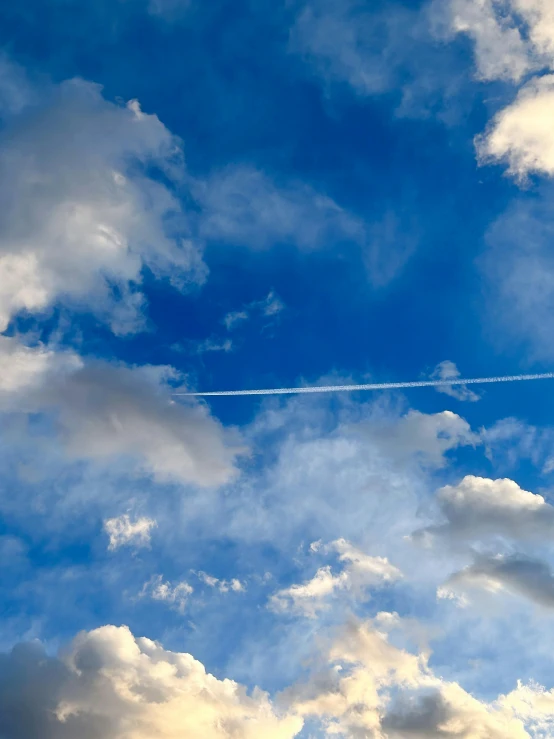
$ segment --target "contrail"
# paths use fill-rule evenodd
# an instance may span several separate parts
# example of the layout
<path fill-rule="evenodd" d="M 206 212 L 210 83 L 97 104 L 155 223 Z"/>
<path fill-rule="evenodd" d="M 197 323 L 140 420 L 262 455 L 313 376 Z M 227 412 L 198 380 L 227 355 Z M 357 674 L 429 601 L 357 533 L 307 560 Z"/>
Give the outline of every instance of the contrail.
<path fill-rule="evenodd" d="M 461 385 L 515 382 L 549 379 L 554 379 L 554 372 L 539 374 L 527 374 L 503 376 L 464 379 L 458 378 L 421 381 L 360 384 L 298 387 L 294 388 L 282 388 L 220 391 L 200 392 L 187 392 L 173 393 L 177 396 L 250 396 L 322 393 L 389 390 L 428 387 L 437 387 Z"/>

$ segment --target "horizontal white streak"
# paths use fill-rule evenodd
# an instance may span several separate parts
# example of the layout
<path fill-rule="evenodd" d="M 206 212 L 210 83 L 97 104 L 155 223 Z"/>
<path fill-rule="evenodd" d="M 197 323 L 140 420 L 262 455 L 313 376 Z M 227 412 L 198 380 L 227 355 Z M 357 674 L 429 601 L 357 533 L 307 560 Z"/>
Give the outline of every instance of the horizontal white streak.
<path fill-rule="evenodd" d="M 456 385 L 483 384 L 526 381 L 546 379 L 554 379 L 554 372 L 550 373 L 502 376 L 464 379 L 451 379 L 407 382 L 377 383 L 350 385 L 315 386 L 307 387 L 262 389 L 200 392 L 174 393 L 175 396 L 199 396 L 203 397 L 212 396 L 280 395 L 293 394 L 325 393 L 338 392 L 371 391 L 428 387 L 452 386 Z"/>

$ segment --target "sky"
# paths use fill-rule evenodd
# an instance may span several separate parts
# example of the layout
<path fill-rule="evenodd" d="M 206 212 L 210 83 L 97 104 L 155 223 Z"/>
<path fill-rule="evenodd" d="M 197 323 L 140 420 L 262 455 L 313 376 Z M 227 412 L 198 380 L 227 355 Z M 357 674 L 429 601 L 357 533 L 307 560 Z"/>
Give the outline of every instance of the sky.
<path fill-rule="evenodd" d="M 0 739 L 547 739 L 554 736 L 554 438 L 552 381 L 285 396 L 189 397 L 182 393 L 375 382 L 379 383 L 553 372 L 554 361 L 554 8 L 549 0 L 34 0 L 2 1 L 0 14 Z"/>

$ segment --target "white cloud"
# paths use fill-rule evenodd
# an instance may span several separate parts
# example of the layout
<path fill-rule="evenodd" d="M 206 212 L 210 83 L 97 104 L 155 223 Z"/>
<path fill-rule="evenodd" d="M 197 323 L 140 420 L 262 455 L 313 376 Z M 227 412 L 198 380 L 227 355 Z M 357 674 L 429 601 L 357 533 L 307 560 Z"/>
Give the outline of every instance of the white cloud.
<path fill-rule="evenodd" d="M 234 457 L 242 449 L 236 442 L 210 414 L 207 408 L 198 404 L 180 404 L 172 400 L 164 381 L 167 368 L 152 368 L 152 378 L 143 370 L 99 364 L 87 366 L 70 377 L 59 389 L 57 413 L 64 445 L 70 455 L 80 458 L 107 460 L 119 455 L 138 460 L 139 464 L 157 480 L 187 482 L 203 485 L 217 485 L 228 481 L 234 474 Z"/>
<path fill-rule="evenodd" d="M 449 0 L 446 4 L 435 0 L 433 7 L 434 13 L 455 33 L 465 33 L 471 37 L 475 45 L 475 53 L 478 76 L 484 80 L 495 80 L 500 79 L 520 82 L 525 75 L 549 67 L 554 67 L 554 10 L 549 0 Z"/>
<path fill-rule="evenodd" d="M 478 137 L 476 141 L 479 159 L 483 162 L 504 162 L 508 164 L 508 173 L 523 181 L 532 173 L 554 175 L 554 137 L 551 124 L 554 113 L 554 75 L 546 72 L 554 72 L 554 9 L 550 0 L 449 0 L 448 4 L 436 0 L 433 5 L 434 11 L 454 33 L 464 32 L 474 40 L 478 75 L 485 80 L 506 79 L 519 84 L 525 81 L 513 102 L 497 113 L 484 135 Z"/>
<path fill-rule="evenodd" d="M 471 390 L 465 385 L 450 386 L 446 385 L 437 387 L 436 390 L 447 395 L 461 401 L 469 401 L 474 402 L 479 400 L 480 396 Z M 460 374 L 455 364 L 449 360 L 445 360 L 437 365 L 437 366 L 430 375 L 431 379 L 447 380 L 452 379 L 458 379 Z"/>
<path fill-rule="evenodd" d="M 147 175 L 147 167 L 162 170 L 168 179 L 183 177 L 180 143 L 155 116 L 143 113 L 135 100 L 125 106 L 107 101 L 98 85 L 76 79 L 38 89 L 33 105 L 12 106 L 3 128 L 0 159 L 0 278 L 3 288 L 0 298 L 0 328 L 5 328 L 12 316 L 20 310 L 42 311 L 59 301 L 77 309 L 90 311 L 120 334 L 142 327 L 144 298 L 140 290 L 141 272 L 145 265 L 158 277 L 168 276 L 175 287 L 182 288 L 189 282 L 201 283 L 207 275 L 197 246 L 181 235 L 188 230 L 178 201 L 161 181 Z"/>
<path fill-rule="evenodd" d="M 156 527 L 156 521 L 145 517 L 141 517 L 133 521 L 127 513 L 119 517 L 108 519 L 104 522 L 104 529 L 109 537 L 109 549 L 113 551 L 123 546 L 145 547 L 150 544 L 152 529 Z"/>
<path fill-rule="evenodd" d="M 461 417 L 450 411 L 445 411 L 435 414 L 425 414 L 411 409 L 406 415 L 391 422 L 373 423 L 367 427 L 368 435 L 387 457 L 400 461 L 415 457 L 423 464 L 439 468 L 446 464 L 446 452 L 460 446 L 475 445 L 480 443 L 479 437 L 471 431 L 469 424 Z M 363 429 L 363 424 L 359 427 Z"/>
<path fill-rule="evenodd" d="M 23 407 L 28 403 L 32 406 L 32 401 L 29 397 L 49 384 L 82 368 L 83 362 L 79 357 L 71 352 L 57 352 L 43 345 L 32 347 L 25 346 L 16 338 L 4 336 L 0 336 L 0 405 L 6 409 Z"/>
<path fill-rule="evenodd" d="M 141 597 L 150 597 L 151 599 L 167 603 L 171 607 L 175 608 L 181 614 L 185 612 L 189 597 L 193 592 L 193 588 L 185 581 L 172 585 L 169 581 L 164 581 L 162 575 L 154 575 L 143 587 L 139 595 Z"/>
<path fill-rule="evenodd" d="M 554 75 L 547 75 L 533 79 L 520 90 L 514 102 L 499 112 L 495 117 L 486 134 L 477 140 L 477 150 L 481 161 L 508 162 L 508 172 L 521 180 L 531 173 L 554 175 L 554 135 L 552 125 L 554 118 Z"/>
<path fill-rule="evenodd" d="M 523 724 L 533 722 L 538 716 L 552 718 L 552 712 L 546 700 L 542 715 L 534 706 L 533 695 L 540 692 L 531 688 L 531 699 L 523 702 L 521 692 L 502 697 L 504 702 L 488 704 L 476 699 L 455 682 L 447 682 L 434 675 L 428 666 L 428 653 L 412 654 L 389 643 L 387 631 L 398 622 L 388 614 L 379 614 L 375 620 L 362 623 L 352 623 L 336 641 L 329 652 L 330 669 L 304 685 L 291 688 L 289 693 L 298 712 L 305 717 L 318 717 L 327 736 L 370 737 L 381 739 L 429 739 L 433 737 L 444 739 L 531 739 Z"/>
<path fill-rule="evenodd" d="M 43 387 L 37 398 L 37 408 L 55 414 L 61 440 L 67 453 L 74 458 L 107 461 L 118 456 L 125 457 L 139 469 L 160 481 L 171 481 L 211 486 L 225 483 L 235 474 L 234 457 L 243 450 L 235 434 L 227 431 L 210 415 L 207 407 L 198 404 L 176 403 L 171 397 L 167 381 L 176 375 L 169 367 L 132 368 L 98 362 L 85 364 L 82 368 Z"/>
<path fill-rule="evenodd" d="M 536 66 L 533 48 L 524 38 L 516 13 L 518 0 L 450 0 L 446 3 L 435 0 L 432 10 L 450 26 L 450 30 L 455 33 L 465 33 L 474 40 L 478 77 L 484 80 L 504 79 L 518 81 Z"/>
<path fill-rule="evenodd" d="M 151 639 L 134 637 L 127 627 L 107 626 L 80 634 L 56 657 L 48 657 L 38 645 L 18 645 L 11 654 L 0 656 L 0 730 L 12 739 L 35 739 L 38 730 L 49 739 L 68 739 L 76 736 L 95 739 L 177 739 L 186 736 L 208 739 L 292 739 L 299 736 L 305 721 L 321 736 L 374 737 L 378 739 L 478 739 L 531 739 L 549 735 L 554 717 L 554 694 L 535 684 L 518 683 L 516 689 L 488 703 L 474 697 L 455 682 L 444 680 L 429 668 L 429 652 L 424 650 L 414 653 L 391 643 L 389 633 L 393 630 L 402 633 L 404 625 L 397 615 L 385 612 L 366 622 L 351 621 L 320 654 L 319 668 L 312 670 L 305 682 L 293 684 L 273 700 L 257 687 L 250 693 L 234 680 L 214 678 L 192 655 L 167 651 Z"/>
<path fill-rule="evenodd" d="M 249 695 L 244 687 L 229 679 L 220 680 L 205 671 L 204 666 L 189 654 L 166 651 L 157 643 L 145 638 L 135 638 L 127 627 L 106 626 L 95 630 L 79 634 L 58 659 L 46 657 L 38 647 L 21 648 L 0 661 L 0 731 L 15 739 L 35 739 L 38 735 L 54 739 L 81 737 L 85 739 L 182 739 L 186 737 L 208 739 L 292 739 L 303 728 L 301 719 L 291 714 L 278 714 L 266 694 L 257 688 Z"/>
<path fill-rule="evenodd" d="M 437 534 L 447 538 L 460 538 L 466 540 L 478 540 L 484 537 L 498 536 L 511 538 L 515 540 L 529 540 L 550 539 L 554 530 L 554 508 L 541 496 L 521 489 L 517 483 L 508 479 L 493 480 L 474 476 L 466 476 L 458 485 L 448 485 L 440 489 L 437 496 L 439 508 L 446 521 L 415 533 L 416 539 L 426 533 Z"/>
<path fill-rule="evenodd" d="M 104 462 L 120 457 L 128 460 L 132 469 L 153 476 L 156 480 L 209 485 L 217 485 L 228 481 L 235 473 L 234 461 L 237 454 L 245 451 L 236 432 L 226 430 L 211 416 L 207 407 L 194 403 L 177 403 L 172 399 L 170 381 L 179 380 L 179 375 L 170 367 L 130 367 L 99 361 L 86 362 L 71 352 L 59 352 L 44 346 L 26 347 L 17 339 L 0 335 L 0 409 L 23 413 L 45 414 L 54 422 L 54 429 L 67 454 L 74 459 L 86 459 Z"/>
<path fill-rule="evenodd" d="M 328 599 L 339 591 L 350 591 L 354 596 L 362 597 L 367 589 L 395 581 L 402 577 L 401 572 L 385 558 L 369 556 L 355 547 L 344 539 L 339 539 L 326 547 L 326 552 L 336 552 L 343 569 L 338 574 L 333 574 L 331 566 L 320 567 L 312 579 L 300 585 L 293 585 L 274 594 L 270 599 L 269 605 L 275 611 L 297 611 L 314 618 L 318 611 L 328 606 Z"/>
<path fill-rule="evenodd" d="M 221 580 L 202 571 L 197 572 L 198 578 L 205 584 L 210 587 L 218 590 L 223 593 L 226 593 L 230 591 L 235 592 L 244 592 L 246 589 L 246 585 L 236 578 L 232 578 L 231 580 Z"/>
<path fill-rule="evenodd" d="M 464 419 L 451 412 L 435 414 L 407 413 L 383 396 L 375 402 L 351 403 L 349 398 L 339 399 L 339 405 L 331 412 L 325 397 L 288 398 L 285 403 L 270 402 L 244 435 L 265 455 L 259 471 L 232 484 L 221 501 L 217 525 L 221 534 L 242 541 L 269 541 L 280 550 L 298 546 L 298 540 L 334 540 L 341 535 L 366 551 L 377 551 L 403 570 L 415 566 L 412 546 L 402 541 L 421 521 L 417 511 L 422 497 L 429 496 L 430 476 L 444 465 L 457 448 L 481 442 Z M 263 450 L 269 448 L 272 452 L 266 456 Z"/>
<path fill-rule="evenodd" d="M 209 180 L 196 183 L 194 194 L 202 208 L 199 224 L 200 234 L 206 238 L 258 249 L 268 248 L 278 243 L 292 243 L 302 249 L 314 249 L 337 241 L 358 242 L 364 238 L 364 228 L 362 222 L 341 208 L 332 200 L 302 183 L 292 183 L 280 187 L 261 172 L 252 168 L 242 167 L 228 169 L 214 174 Z"/>

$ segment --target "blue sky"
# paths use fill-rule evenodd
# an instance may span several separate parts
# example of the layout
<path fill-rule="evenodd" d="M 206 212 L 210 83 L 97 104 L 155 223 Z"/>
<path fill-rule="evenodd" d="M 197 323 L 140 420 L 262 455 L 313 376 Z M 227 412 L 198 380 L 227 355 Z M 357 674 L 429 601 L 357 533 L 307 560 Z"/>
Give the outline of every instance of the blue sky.
<path fill-rule="evenodd" d="M 554 435 L 550 381 L 333 395 L 188 399 L 173 393 L 338 383 L 389 382 L 553 371 L 554 285 L 552 198 L 554 167 L 554 12 L 546 0 L 426 0 L 422 2 L 335 0 L 115 0 L 0 3 L 0 695 L 1 739 L 320 739 L 543 739 L 554 735 L 553 613 Z"/>

